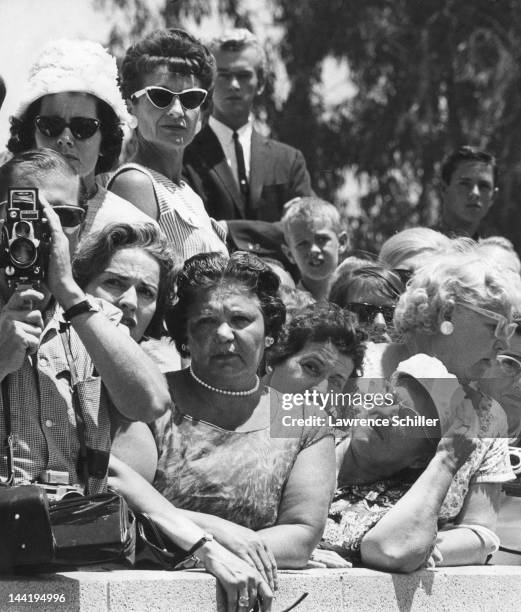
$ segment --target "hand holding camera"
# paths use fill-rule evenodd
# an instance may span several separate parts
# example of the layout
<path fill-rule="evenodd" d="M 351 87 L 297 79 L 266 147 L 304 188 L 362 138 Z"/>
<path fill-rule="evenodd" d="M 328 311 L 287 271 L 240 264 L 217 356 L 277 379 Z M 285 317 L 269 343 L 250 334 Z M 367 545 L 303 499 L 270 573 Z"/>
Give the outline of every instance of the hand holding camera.
<path fill-rule="evenodd" d="M 27 353 L 36 353 L 43 328 L 43 322 L 41 312 L 34 309 L 33 305 L 41 301 L 44 297 L 42 293 L 33 289 L 25 289 L 14 293 L 0 312 L 0 379 L 20 368 Z"/>

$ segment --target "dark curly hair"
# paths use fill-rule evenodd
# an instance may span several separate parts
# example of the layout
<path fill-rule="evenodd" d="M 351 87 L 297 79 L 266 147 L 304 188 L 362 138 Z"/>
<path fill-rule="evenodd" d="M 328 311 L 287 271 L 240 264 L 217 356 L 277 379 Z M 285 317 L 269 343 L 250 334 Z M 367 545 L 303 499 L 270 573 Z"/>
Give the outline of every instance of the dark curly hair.
<path fill-rule="evenodd" d="M 123 139 L 123 131 L 116 113 L 107 103 L 94 96 L 102 138 L 100 148 L 100 152 L 95 169 L 95 174 L 106 172 L 114 168 L 120 156 Z M 11 117 L 10 137 L 6 147 L 15 155 L 36 147 L 35 136 L 35 120 L 40 111 L 42 97 L 30 104 L 21 118 Z"/>
<path fill-rule="evenodd" d="M 279 341 L 266 351 L 266 359 L 268 364 L 273 367 L 283 362 L 304 348 L 308 342 L 325 342 L 330 341 L 342 354 L 351 358 L 354 364 L 354 368 L 351 377 L 359 376 L 362 372 L 362 367 L 366 347 L 364 342 L 367 338 L 366 334 L 357 327 L 356 317 L 338 306 L 328 302 L 321 302 L 304 307 L 293 315 L 291 321 L 284 327 Z"/>
<path fill-rule="evenodd" d="M 181 356 L 187 357 L 188 353 L 183 346 L 187 340 L 187 323 L 192 306 L 200 300 L 208 290 L 227 284 L 238 284 L 257 296 L 264 319 L 265 334 L 277 340 L 285 320 L 286 309 L 278 294 L 280 281 L 277 275 L 255 255 L 240 251 L 237 251 L 227 258 L 217 253 L 198 254 L 185 261 L 184 267 L 177 279 L 177 301 L 165 316 L 166 326 Z"/>
<path fill-rule="evenodd" d="M 156 309 L 153 317 L 146 331 L 146 335 L 155 338 L 159 338 L 163 335 L 164 329 L 163 323 L 165 312 L 172 302 L 175 288 L 175 277 L 180 268 L 180 262 L 168 242 L 156 225 L 146 223 L 133 225 L 122 223 L 109 224 L 102 230 L 86 236 L 80 243 L 73 260 L 73 275 L 79 286 L 84 290 L 92 279 L 107 267 L 112 256 L 120 250 L 128 248 L 141 248 L 152 256 L 158 263 L 160 267 L 160 275 Z"/>
<path fill-rule="evenodd" d="M 207 108 L 211 100 L 216 74 L 216 68 L 215 59 L 206 46 L 190 34 L 181 29 L 170 28 L 154 31 L 138 42 L 127 49 L 120 71 L 121 76 L 120 87 L 124 99 L 130 99 L 134 93 L 143 87 L 143 76 L 153 71 L 159 66 L 167 66 L 170 72 L 186 75 L 192 75 L 200 81 L 201 87 L 208 91 L 208 95 L 201 109 Z"/>

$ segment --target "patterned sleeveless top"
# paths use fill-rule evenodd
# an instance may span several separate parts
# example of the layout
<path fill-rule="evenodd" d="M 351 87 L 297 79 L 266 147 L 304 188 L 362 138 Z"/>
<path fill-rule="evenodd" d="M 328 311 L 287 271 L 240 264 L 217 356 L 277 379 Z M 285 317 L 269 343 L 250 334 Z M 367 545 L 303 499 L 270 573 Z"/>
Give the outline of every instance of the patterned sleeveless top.
<path fill-rule="evenodd" d="M 229 255 L 225 243 L 226 231 L 220 224 L 208 216 L 201 198 L 183 181 L 178 185 L 160 173 L 135 163 L 128 163 L 121 166 L 111 178 L 108 185 L 109 190 L 115 178 L 120 174 L 128 170 L 135 170 L 143 173 L 149 178 L 152 184 L 158 207 L 159 215 L 158 222 L 160 227 L 176 251 L 183 261 L 196 254 L 207 252 L 218 252 L 224 255 Z"/>

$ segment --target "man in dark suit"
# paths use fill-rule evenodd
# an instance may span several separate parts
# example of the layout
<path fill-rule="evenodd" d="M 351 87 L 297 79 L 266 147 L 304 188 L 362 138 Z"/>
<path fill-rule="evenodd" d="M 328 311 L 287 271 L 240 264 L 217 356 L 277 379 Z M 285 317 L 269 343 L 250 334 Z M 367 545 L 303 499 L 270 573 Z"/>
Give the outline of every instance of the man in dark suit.
<path fill-rule="evenodd" d="M 264 51 L 256 38 L 248 30 L 238 29 L 215 40 L 209 45 L 217 61 L 217 76 L 213 99 L 213 111 L 208 123 L 185 150 L 185 177 L 202 197 L 209 215 L 219 220 L 245 219 L 272 222 L 280 220 L 283 214 L 283 205 L 293 197 L 311 195 L 312 191 L 305 161 L 300 151 L 282 143 L 264 137 L 253 128 L 251 116 L 254 99 L 262 93 L 265 81 L 266 59 Z"/>

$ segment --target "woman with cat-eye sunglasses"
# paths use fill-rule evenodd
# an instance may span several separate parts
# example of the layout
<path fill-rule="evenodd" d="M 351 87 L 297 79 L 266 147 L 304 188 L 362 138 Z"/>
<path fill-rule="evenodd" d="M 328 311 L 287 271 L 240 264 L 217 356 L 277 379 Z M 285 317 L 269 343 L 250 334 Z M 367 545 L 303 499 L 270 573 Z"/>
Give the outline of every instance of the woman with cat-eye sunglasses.
<path fill-rule="evenodd" d="M 202 111 L 210 100 L 215 76 L 215 60 L 204 45 L 183 30 L 169 29 L 154 32 L 128 49 L 121 67 L 121 88 L 135 121 L 135 151 L 129 162 L 120 167 L 109 183 L 109 189 L 132 202 L 135 206 L 157 222 L 182 260 L 202 252 L 217 252 L 227 254 L 224 228 L 209 218 L 201 199 L 182 178 L 184 150 L 193 139 L 200 123 Z"/>

